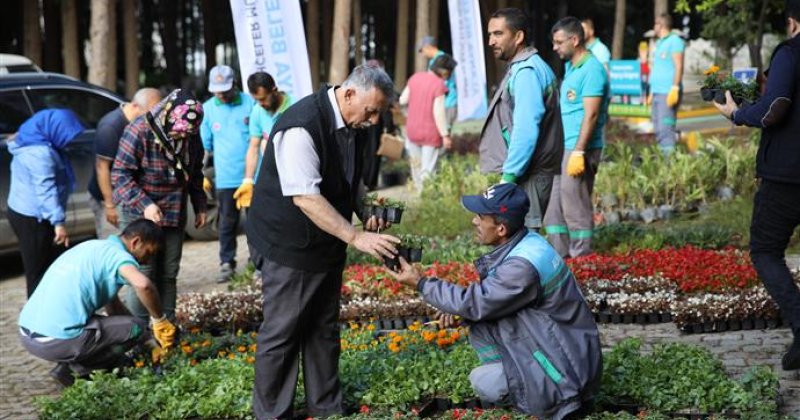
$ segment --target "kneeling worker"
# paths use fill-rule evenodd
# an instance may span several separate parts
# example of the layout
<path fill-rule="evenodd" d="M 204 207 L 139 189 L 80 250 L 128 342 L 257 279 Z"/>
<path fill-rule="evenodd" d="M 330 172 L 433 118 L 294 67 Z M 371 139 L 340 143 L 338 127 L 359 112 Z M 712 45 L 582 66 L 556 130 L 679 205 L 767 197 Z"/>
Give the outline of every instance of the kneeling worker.
<path fill-rule="evenodd" d="M 599 385 L 602 369 L 601 349 L 597 327 L 572 273 L 562 259 L 543 237 L 525 228 L 524 219 L 530 206 L 525 192 L 514 184 L 506 183 L 493 186 L 481 195 L 462 197 L 462 203 L 466 209 L 476 214 L 473 220 L 479 243 L 496 247 L 475 263 L 481 280 L 465 288 L 436 278 L 422 277 L 418 269 L 401 259 L 401 272 L 392 274 L 397 280 L 418 290 L 426 302 L 445 313 L 462 317 L 469 327 L 471 344 L 478 354 L 481 365 L 471 372 L 470 379 L 478 397 L 487 402 L 510 403 L 525 414 L 557 419 L 572 417 L 589 408 Z"/>
<path fill-rule="evenodd" d="M 174 341 L 175 326 L 163 316 L 157 288 L 138 268 L 156 253 L 163 239 L 163 231 L 154 223 L 143 218 L 128 225 L 119 236 L 111 235 L 105 240 L 91 240 L 78 245 L 61 255 L 47 270 L 40 284 L 23 308 L 19 317 L 20 336 L 23 346 L 35 356 L 58 364 L 49 374 L 65 387 L 74 383 L 74 375 L 85 377 L 94 369 L 109 369 L 123 365 L 128 361 L 124 353 L 135 345 L 144 342 L 150 335 L 146 333 L 147 323 L 129 314 L 116 294 L 125 283 L 133 289 L 150 314 L 153 336 L 163 348 L 171 347 Z M 104 307 L 109 316 L 101 316 L 94 313 Z"/>

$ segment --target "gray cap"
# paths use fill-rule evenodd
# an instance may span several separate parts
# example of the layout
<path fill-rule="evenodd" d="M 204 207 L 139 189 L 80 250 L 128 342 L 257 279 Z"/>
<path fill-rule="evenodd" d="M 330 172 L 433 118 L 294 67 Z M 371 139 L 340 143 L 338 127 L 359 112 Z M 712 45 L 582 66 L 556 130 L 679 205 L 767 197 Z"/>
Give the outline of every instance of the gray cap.
<path fill-rule="evenodd" d="M 416 47 L 416 49 L 419 53 L 423 47 L 430 45 L 436 46 L 436 40 L 433 36 L 427 35 L 429 36 L 425 36 L 417 43 Z"/>
<path fill-rule="evenodd" d="M 217 65 L 210 70 L 209 77 L 209 82 L 208 91 L 212 93 L 225 92 L 232 89 L 234 80 L 234 72 L 232 68 L 226 65 Z"/>

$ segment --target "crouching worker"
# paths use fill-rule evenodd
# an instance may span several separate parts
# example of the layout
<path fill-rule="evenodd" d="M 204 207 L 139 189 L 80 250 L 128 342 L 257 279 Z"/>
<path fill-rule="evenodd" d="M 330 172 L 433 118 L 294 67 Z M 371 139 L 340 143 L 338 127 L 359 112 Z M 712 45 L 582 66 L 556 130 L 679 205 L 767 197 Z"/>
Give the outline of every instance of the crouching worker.
<path fill-rule="evenodd" d="M 125 354 L 127 350 L 149 338 L 147 322 L 129 314 L 117 295 L 120 288 L 126 284 L 132 287 L 150 314 L 152 334 L 161 346 L 167 348 L 174 343 L 175 326 L 163 316 L 157 288 L 138 268 L 157 252 L 163 240 L 162 229 L 149 220 L 139 219 L 128 225 L 119 236 L 113 235 L 104 240 L 91 240 L 78 245 L 61 255 L 47 270 L 40 284 L 23 308 L 19 317 L 20 337 L 23 345 L 33 356 L 58 363 L 50 372 L 51 376 L 66 387 L 74 383 L 74 375 L 85 377 L 94 369 L 109 369 L 125 365 L 129 360 Z M 106 309 L 107 317 L 94 313 L 102 308 Z"/>
<path fill-rule="evenodd" d="M 401 271 L 393 274 L 398 281 L 416 288 L 427 302 L 444 313 L 461 317 L 469 327 L 471 343 L 482 364 L 469 374 L 472 386 L 480 398 L 486 402 L 512 405 L 525 414 L 557 419 L 576 417 L 588 409 L 599 386 L 602 368 L 601 349 L 597 327 L 572 273 L 558 254 L 543 237 L 525 228 L 524 219 L 530 207 L 526 192 L 514 184 L 506 183 L 491 187 L 481 195 L 462 197 L 462 204 L 468 210 L 476 214 L 473 220 L 479 243 L 496 247 L 474 263 L 481 279 L 467 288 L 429 277 L 422 277 L 419 270 L 401 259 Z"/>

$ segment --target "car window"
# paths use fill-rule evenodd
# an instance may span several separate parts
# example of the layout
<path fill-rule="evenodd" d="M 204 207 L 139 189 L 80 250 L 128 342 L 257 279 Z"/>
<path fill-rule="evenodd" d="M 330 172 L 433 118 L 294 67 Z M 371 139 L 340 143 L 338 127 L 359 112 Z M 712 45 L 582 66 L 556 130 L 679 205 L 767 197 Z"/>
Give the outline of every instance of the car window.
<path fill-rule="evenodd" d="M 76 113 L 89 128 L 96 128 L 97 124 L 102 117 L 119 105 L 119 102 L 96 93 L 63 87 L 61 88 L 53 88 L 33 89 L 27 92 L 34 108 L 37 112 L 43 109 L 52 108 L 66 108 L 71 110 Z"/>
<path fill-rule="evenodd" d="M 12 90 L 0 92 L 0 135 L 7 135 L 16 132 L 21 124 L 32 115 L 30 109 L 24 96 L 19 90 Z"/>

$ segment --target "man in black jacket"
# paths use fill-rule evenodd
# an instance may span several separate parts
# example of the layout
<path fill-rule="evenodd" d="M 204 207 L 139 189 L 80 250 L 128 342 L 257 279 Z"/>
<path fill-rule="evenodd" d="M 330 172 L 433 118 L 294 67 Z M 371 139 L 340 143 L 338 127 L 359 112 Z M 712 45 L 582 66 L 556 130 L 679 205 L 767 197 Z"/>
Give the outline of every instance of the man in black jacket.
<path fill-rule="evenodd" d="M 253 409 L 256 418 L 291 418 L 298 371 L 298 355 L 303 352 L 303 370 L 308 415 L 324 417 L 342 413 L 342 397 L 338 375 L 338 361 L 340 350 L 338 323 L 342 274 L 348 244 L 375 257 L 394 255 L 399 240 L 392 236 L 368 232 L 384 225 L 374 217 L 364 221 L 368 231 L 355 230 L 350 221 L 360 201 L 356 198 L 361 172 L 364 138 L 355 131 L 377 124 L 380 114 L 386 110 L 393 94 L 393 82 L 382 69 L 359 65 L 341 86 L 324 88 L 289 107 L 273 128 L 262 163 L 247 224 L 248 240 L 264 259 L 262 264 L 263 320 L 257 339 Z"/>
<path fill-rule="evenodd" d="M 729 118 L 736 124 L 762 128 L 762 133 L 757 156 L 756 174 L 761 182 L 755 196 L 751 228 L 750 252 L 753 263 L 766 288 L 779 307 L 783 318 L 790 323 L 795 338 L 781 362 L 784 370 L 800 369 L 800 291 L 794 281 L 785 261 L 785 250 L 794 231 L 800 222 L 800 0 L 787 0 L 786 4 L 788 40 L 780 43 L 772 54 L 765 94 L 751 106 L 736 107 L 730 92 L 726 92 L 726 105 L 715 104 L 722 114 Z"/>

